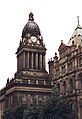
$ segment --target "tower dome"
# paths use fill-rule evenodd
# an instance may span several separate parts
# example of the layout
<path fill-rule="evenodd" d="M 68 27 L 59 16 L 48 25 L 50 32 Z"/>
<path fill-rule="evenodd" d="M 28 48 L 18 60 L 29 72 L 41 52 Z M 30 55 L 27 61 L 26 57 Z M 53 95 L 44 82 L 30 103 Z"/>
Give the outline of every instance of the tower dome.
<path fill-rule="evenodd" d="M 29 14 L 29 18 L 27 23 L 24 27 L 22 33 L 22 39 L 26 37 L 26 35 L 30 34 L 32 36 L 42 35 L 40 34 L 40 30 L 39 27 L 34 21 L 33 15 L 34 16 L 32 12 Z"/>

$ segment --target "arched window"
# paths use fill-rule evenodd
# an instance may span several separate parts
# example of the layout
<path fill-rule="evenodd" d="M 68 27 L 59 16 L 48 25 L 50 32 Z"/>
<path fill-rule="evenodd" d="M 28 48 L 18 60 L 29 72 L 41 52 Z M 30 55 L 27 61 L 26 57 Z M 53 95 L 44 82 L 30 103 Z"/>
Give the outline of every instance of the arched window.
<path fill-rule="evenodd" d="M 80 67 L 82 67 L 82 57 L 81 59 L 80 57 L 79 62 Z"/>
<path fill-rule="evenodd" d="M 69 83 L 70 85 L 70 92 L 72 92 L 74 88 L 74 84 L 72 79 L 71 78 Z"/>
<path fill-rule="evenodd" d="M 82 73 L 80 73 L 78 79 L 79 77 L 80 83 L 80 87 L 82 90 Z"/>
<path fill-rule="evenodd" d="M 58 83 L 57 86 L 59 93 L 60 91 L 60 83 Z"/>
<path fill-rule="evenodd" d="M 66 91 L 66 82 L 64 80 L 63 84 L 64 94 Z"/>

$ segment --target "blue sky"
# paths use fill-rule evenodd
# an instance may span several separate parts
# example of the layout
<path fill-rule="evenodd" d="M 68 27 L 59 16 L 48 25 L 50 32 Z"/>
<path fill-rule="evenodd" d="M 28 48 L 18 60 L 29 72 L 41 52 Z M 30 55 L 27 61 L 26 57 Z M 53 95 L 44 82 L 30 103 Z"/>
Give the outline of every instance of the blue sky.
<path fill-rule="evenodd" d="M 52 57 L 54 57 L 55 51 L 56 53 L 61 42 L 62 39 L 64 43 L 67 44 L 73 32 L 77 25 L 77 16 L 81 17 L 80 18 L 80 24 L 82 27 L 82 4 L 81 0 L 0 0 L 0 89 L 5 86 L 7 78 L 9 77 L 11 79 L 14 75 L 17 69 L 17 64 L 16 55 L 15 53 L 19 45 L 20 40 L 22 32 L 22 30 L 25 24 L 27 23 L 28 19 L 28 15 L 31 10 L 34 14 L 34 17 L 35 21 L 39 26 L 47 49 L 46 60 L 47 63 L 48 61 L 48 59 Z M 47 68 L 48 71 L 48 66 L 46 62 Z"/>

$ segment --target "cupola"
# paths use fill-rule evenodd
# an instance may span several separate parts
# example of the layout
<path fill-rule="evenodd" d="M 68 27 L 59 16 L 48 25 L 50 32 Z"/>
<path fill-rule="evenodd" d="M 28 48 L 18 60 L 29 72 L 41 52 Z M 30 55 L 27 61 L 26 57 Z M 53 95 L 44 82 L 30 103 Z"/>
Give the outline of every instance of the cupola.
<path fill-rule="evenodd" d="M 26 37 L 28 35 L 34 36 L 38 36 L 39 35 L 40 36 L 41 35 L 39 27 L 37 24 L 37 23 L 34 22 L 34 17 L 32 16 L 34 16 L 32 12 L 30 12 L 28 21 L 26 25 L 24 27 L 22 33 L 22 39 Z"/>

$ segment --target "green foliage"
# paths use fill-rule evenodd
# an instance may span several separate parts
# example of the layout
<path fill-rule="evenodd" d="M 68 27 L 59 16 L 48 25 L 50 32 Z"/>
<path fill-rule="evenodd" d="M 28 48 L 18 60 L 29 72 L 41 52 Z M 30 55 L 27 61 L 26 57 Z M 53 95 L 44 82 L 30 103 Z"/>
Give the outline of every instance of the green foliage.
<path fill-rule="evenodd" d="M 54 97 L 52 96 L 49 98 L 48 99 L 46 102 L 47 103 L 42 106 L 44 106 L 43 109 L 42 116 L 43 114 L 43 119 L 75 119 L 75 117 L 72 108 L 71 110 L 71 106 L 69 102 L 69 101 L 61 97 Z"/>
<path fill-rule="evenodd" d="M 6 110 L 8 111 L 4 112 L 3 117 L 2 119 L 76 119 L 75 116 L 75 112 L 72 110 L 71 105 L 70 99 L 69 101 L 65 96 L 59 96 L 61 95 L 57 92 L 59 92 L 57 88 L 53 88 L 52 90 L 53 90 L 51 94 L 46 100 L 37 102 L 37 103 L 35 102 L 28 108 L 22 106 L 18 106 L 13 110 Z"/>
<path fill-rule="evenodd" d="M 14 119 L 14 114 L 12 110 L 10 109 L 5 111 L 4 112 L 2 118 L 3 119 Z"/>
<path fill-rule="evenodd" d="M 64 96 L 60 96 L 59 92 L 57 88 L 54 88 L 50 96 L 46 101 L 46 102 L 43 103 L 42 111 L 40 112 L 42 112 L 41 116 L 42 118 L 40 119 L 75 119 L 75 113 L 72 109 L 70 100 L 69 100 L 65 97 Z"/>
<path fill-rule="evenodd" d="M 18 106 L 11 110 L 12 109 L 9 109 L 5 111 L 4 112 L 2 118 L 3 119 L 22 119 L 23 118 L 23 114 L 24 110 L 25 107 L 21 105 L 18 105 Z"/>
<path fill-rule="evenodd" d="M 30 107 L 30 108 L 24 110 L 23 119 L 40 119 L 41 116 L 40 115 L 41 111 L 42 103 L 40 100 L 38 103 L 34 102 Z"/>

